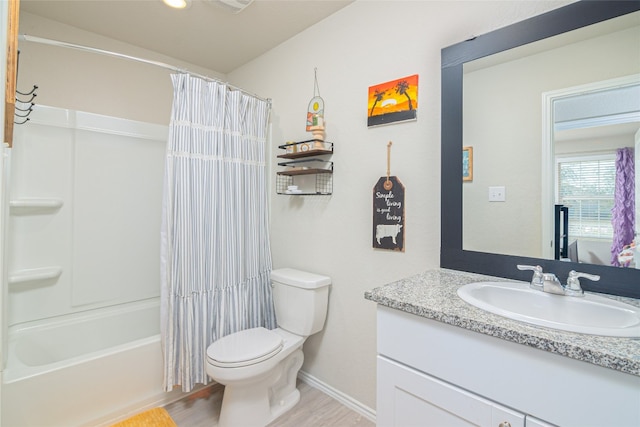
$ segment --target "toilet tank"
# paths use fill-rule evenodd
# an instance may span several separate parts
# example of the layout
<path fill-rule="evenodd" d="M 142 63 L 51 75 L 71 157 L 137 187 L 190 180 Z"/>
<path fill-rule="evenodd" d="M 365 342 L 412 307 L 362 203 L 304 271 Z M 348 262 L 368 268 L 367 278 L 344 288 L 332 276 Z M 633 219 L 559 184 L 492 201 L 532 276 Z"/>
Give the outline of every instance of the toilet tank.
<path fill-rule="evenodd" d="M 332 282 L 329 277 L 289 268 L 272 270 L 271 277 L 273 296 L 277 321 L 279 327 L 292 333 L 305 337 L 317 333 L 323 328 L 327 313 L 329 286 Z"/>

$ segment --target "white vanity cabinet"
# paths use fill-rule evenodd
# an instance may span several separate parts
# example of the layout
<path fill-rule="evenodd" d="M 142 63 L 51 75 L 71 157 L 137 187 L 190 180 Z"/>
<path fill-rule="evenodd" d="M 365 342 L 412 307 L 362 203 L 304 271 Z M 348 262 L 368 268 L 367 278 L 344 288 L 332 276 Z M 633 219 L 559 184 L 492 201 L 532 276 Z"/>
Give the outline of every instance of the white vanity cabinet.
<path fill-rule="evenodd" d="M 378 358 L 377 425 L 405 427 L 418 426 L 441 427 L 470 426 L 515 427 L 586 426 L 603 427 L 640 426 L 640 377 L 579 361 L 415 315 L 378 305 Z"/>
<path fill-rule="evenodd" d="M 448 427 L 469 426 L 522 427 L 526 425 L 524 414 L 517 412 L 430 376 L 405 366 L 382 356 L 378 356 L 377 376 L 378 380 L 378 392 L 377 425 L 405 427 L 416 426 L 444 426 Z"/>

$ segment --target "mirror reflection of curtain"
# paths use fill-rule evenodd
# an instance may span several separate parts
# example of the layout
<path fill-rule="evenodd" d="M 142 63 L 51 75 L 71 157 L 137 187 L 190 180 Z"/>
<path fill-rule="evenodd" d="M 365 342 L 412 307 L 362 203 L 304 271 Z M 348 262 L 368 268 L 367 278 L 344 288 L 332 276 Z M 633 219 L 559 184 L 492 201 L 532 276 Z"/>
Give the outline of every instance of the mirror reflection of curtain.
<path fill-rule="evenodd" d="M 614 234 L 613 239 L 613 244 L 611 250 L 611 263 L 615 266 L 622 266 L 618 256 L 625 246 L 630 245 L 634 239 L 635 219 L 635 175 L 634 156 L 633 149 L 626 147 L 617 150 L 616 159 L 616 174 L 614 204 L 612 212 L 612 222 Z"/>

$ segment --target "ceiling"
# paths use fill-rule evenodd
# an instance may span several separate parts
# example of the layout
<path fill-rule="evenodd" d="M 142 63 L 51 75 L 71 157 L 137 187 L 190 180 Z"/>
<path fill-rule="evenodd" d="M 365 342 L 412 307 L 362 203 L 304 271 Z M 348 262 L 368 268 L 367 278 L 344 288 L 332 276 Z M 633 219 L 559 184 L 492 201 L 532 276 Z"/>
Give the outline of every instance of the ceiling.
<path fill-rule="evenodd" d="M 140 47 L 221 73 L 226 74 L 257 57 L 353 2 L 337 0 L 256 0 L 242 11 L 235 14 L 228 9 L 215 5 L 215 0 L 193 0 L 187 9 L 179 10 L 169 8 L 160 0 L 21 0 L 20 10 Z"/>

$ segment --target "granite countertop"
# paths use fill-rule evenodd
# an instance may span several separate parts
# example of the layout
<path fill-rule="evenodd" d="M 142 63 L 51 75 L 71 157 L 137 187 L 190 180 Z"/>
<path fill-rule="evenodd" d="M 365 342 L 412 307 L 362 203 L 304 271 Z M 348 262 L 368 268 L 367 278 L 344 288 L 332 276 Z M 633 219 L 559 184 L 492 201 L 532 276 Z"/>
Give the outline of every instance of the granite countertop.
<path fill-rule="evenodd" d="M 460 286 L 477 281 L 514 281 L 514 280 L 443 269 L 429 271 L 379 287 L 365 293 L 365 298 L 384 306 L 499 338 L 630 374 L 640 376 L 640 339 L 596 336 L 561 331 L 532 325 L 495 315 L 470 305 L 457 296 L 457 290 Z M 640 300 L 617 297 L 611 297 L 634 305 L 640 307 Z"/>

